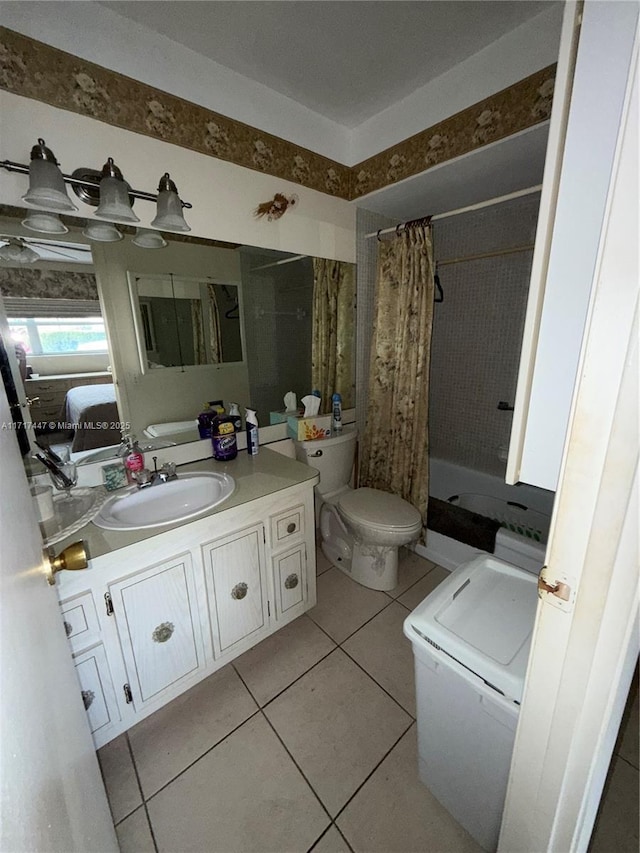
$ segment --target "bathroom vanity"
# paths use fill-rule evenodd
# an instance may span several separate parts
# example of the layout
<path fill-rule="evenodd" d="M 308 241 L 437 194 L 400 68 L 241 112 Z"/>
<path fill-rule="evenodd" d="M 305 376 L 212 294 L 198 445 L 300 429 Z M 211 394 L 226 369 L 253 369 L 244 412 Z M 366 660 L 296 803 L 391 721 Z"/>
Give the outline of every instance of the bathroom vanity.
<path fill-rule="evenodd" d="M 57 552 L 74 540 L 83 539 L 90 557 L 88 569 L 78 572 L 59 572 L 57 582 L 61 610 L 96 747 L 101 746 L 315 605 L 316 599 L 315 544 L 313 489 L 319 478 L 315 470 L 262 446 L 257 457 L 241 452 L 236 459 L 226 463 L 205 460 L 180 467 L 178 471 L 225 471 L 236 480 L 236 490 L 223 504 L 192 521 L 157 528 L 122 531 L 103 530 L 91 524 L 55 547 Z"/>

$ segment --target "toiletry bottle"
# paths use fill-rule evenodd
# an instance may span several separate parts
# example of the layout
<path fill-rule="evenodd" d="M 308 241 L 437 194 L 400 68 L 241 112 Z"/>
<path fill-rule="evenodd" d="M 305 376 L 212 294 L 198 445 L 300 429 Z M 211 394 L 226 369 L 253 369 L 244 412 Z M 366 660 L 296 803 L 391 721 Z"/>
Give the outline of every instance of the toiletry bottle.
<path fill-rule="evenodd" d="M 242 421 L 240 412 L 238 404 L 231 402 L 229 409 L 229 415 L 233 420 L 235 431 L 238 432 L 242 429 Z"/>
<path fill-rule="evenodd" d="M 339 433 L 342 431 L 342 404 L 341 395 L 337 392 L 332 395 L 332 432 Z"/>
<path fill-rule="evenodd" d="M 136 478 L 136 474 L 144 469 L 144 456 L 140 448 L 136 439 L 129 436 L 128 441 L 129 445 L 127 454 L 124 463 L 128 483 L 133 484 L 137 482 Z"/>
<path fill-rule="evenodd" d="M 209 403 L 205 403 L 202 411 L 197 417 L 199 435 L 200 439 L 211 438 L 211 426 L 212 420 L 215 415 Z"/>
<path fill-rule="evenodd" d="M 245 410 L 245 414 L 247 437 L 247 451 L 249 455 L 253 456 L 258 453 L 259 444 L 258 421 L 256 411 L 248 408 Z"/>
<path fill-rule="evenodd" d="M 233 420 L 230 416 L 223 414 L 218 414 L 213 418 L 211 426 L 211 436 L 214 458 L 219 461 L 227 461 L 237 457 L 237 443 L 235 430 Z"/>

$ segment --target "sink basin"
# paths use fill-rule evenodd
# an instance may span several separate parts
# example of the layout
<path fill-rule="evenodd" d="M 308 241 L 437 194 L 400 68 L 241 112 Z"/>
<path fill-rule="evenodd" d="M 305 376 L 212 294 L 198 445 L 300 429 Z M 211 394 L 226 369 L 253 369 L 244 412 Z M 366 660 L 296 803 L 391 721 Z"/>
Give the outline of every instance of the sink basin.
<path fill-rule="evenodd" d="M 147 487 L 139 490 L 135 487 L 108 499 L 92 522 L 101 528 L 115 530 L 131 530 L 157 527 L 189 519 L 215 507 L 231 496 L 235 488 L 235 480 L 225 473 L 196 473 L 181 474 L 176 480 Z"/>

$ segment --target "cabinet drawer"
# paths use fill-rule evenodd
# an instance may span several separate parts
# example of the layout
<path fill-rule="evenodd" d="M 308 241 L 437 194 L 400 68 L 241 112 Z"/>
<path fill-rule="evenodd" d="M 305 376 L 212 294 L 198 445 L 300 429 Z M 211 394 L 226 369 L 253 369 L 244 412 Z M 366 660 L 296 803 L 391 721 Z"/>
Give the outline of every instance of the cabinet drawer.
<path fill-rule="evenodd" d="M 98 644 L 92 648 L 74 656 L 74 663 L 80 684 L 82 697 L 89 721 L 91 732 L 96 733 L 107 726 L 120 720 L 113 684 L 103 644 Z"/>
<path fill-rule="evenodd" d="M 135 705 L 141 707 L 193 674 L 204 665 L 204 657 L 193 569 L 190 555 L 186 554 L 140 572 L 126 579 L 109 585 L 115 619 Z"/>
<path fill-rule="evenodd" d="M 60 604 L 65 630 L 71 646 L 74 651 L 85 648 L 91 643 L 99 639 L 100 631 L 94 600 L 91 592 L 86 592 L 64 600 Z"/>
<path fill-rule="evenodd" d="M 271 542 L 274 549 L 281 545 L 285 545 L 304 537 L 305 527 L 304 506 L 300 505 L 272 517 L 271 515 Z"/>
<path fill-rule="evenodd" d="M 306 549 L 304 544 L 273 558 L 272 563 L 275 589 L 276 593 L 276 618 L 286 615 L 289 619 L 295 609 L 299 607 L 302 613 L 307 597 Z"/>
<path fill-rule="evenodd" d="M 210 602 L 218 629 L 220 651 L 224 652 L 241 640 L 265 627 L 266 593 L 264 571 L 264 535 L 262 525 L 257 525 L 203 546 L 204 558 Z"/>

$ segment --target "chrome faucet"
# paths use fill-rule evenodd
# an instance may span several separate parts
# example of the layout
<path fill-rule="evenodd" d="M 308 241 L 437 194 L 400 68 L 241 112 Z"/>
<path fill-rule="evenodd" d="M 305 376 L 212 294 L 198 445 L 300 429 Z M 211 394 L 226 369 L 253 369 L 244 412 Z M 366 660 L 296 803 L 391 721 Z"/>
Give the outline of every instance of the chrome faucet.
<path fill-rule="evenodd" d="M 165 462 L 159 471 L 157 467 L 157 455 L 153 457 L 154 466 L 154 470 L 151 476 L 151 485 L 161 484 L 169 481 L 177 479 L 176 466 L 174 462 Z"/>

